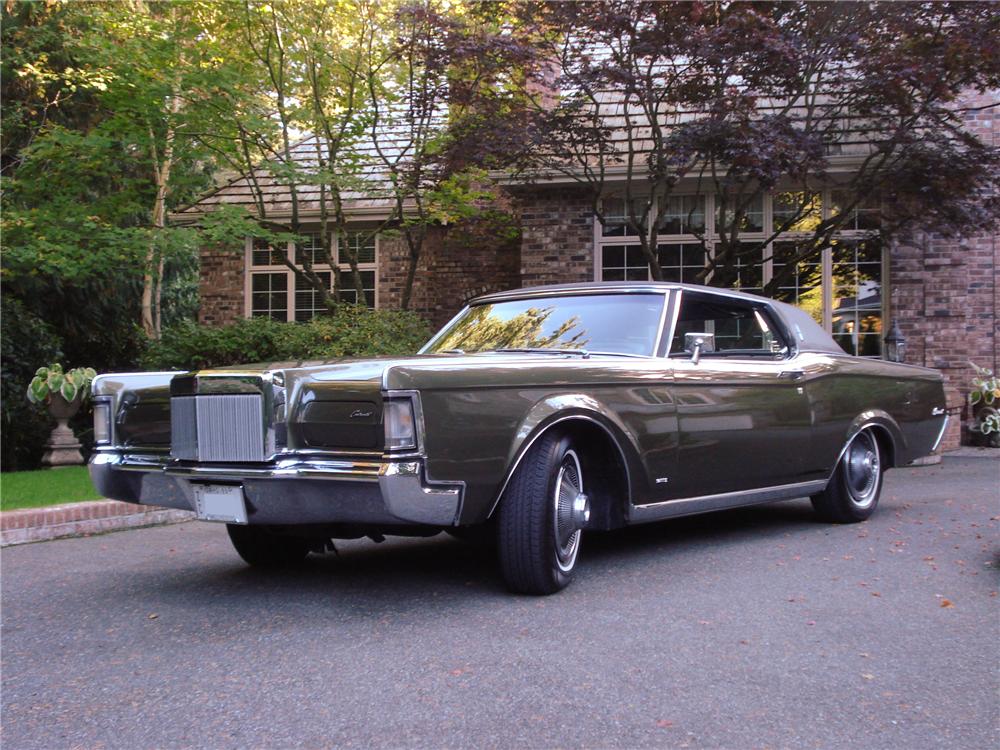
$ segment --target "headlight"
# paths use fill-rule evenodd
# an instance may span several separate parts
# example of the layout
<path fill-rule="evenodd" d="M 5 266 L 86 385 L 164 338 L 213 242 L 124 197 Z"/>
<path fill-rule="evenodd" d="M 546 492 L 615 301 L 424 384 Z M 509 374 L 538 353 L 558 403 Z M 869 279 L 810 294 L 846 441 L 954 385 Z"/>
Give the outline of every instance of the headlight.
<path fill-rule="evenodd" d="M 96 445 L 109 445 L 112 441 L 111 418 L 111 404 L 107 401 L 94 401 L 93 406 L 94 430 L 94 441 Z"/>
<path fill-rule="evenodd" d="M 384 412 L 385 438 L 385 448 L 390 449 L 416 449 L 416 419 L 412 400 L 405 398 L 386 400 Z"/>

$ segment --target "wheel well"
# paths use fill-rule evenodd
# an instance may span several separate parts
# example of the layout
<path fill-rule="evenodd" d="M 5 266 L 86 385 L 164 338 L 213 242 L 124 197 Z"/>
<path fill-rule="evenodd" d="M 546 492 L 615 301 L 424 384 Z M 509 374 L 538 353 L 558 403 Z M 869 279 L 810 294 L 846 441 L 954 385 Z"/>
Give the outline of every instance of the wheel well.
<path fill-rule="evenodd" d="M 879 450 L 886 459 L 881 463 L 885 469 L 896 467 L 895 458 L 895 443 L 891 434 L 886 428 L 880 425 L 870 425 L 870 429 L 878 444 Z"/>
<path fill-rule="evenodd" d="M 624 508 L 629 499 L 629 476 L 621 447 L 606 429 L 591 421 L 582 419 L 568 419 L 551 427 L 569 436 L 573 441 L 581 461 L 584 477 L 584 490 L 591 502 L 591 519 L 587 528 L 602 530 L 617 528 L 624 525 Z"/>

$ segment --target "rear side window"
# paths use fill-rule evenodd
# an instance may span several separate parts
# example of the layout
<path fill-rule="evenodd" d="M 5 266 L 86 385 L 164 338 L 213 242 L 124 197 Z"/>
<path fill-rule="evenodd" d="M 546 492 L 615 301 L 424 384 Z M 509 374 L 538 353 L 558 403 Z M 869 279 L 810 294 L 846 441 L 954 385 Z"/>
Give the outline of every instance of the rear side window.
<path fill-rule="evenodd" d="M 759 305 L 748 301 L 684 292 L 670 349 L 671 355 L 685 355 L 685 333 L 706 333 L 714 335 L 715 352 L 706 352 L 703 356 L 733 356 L 737 355 L 774 357 L 787 354 L 788 346 L 765 305 Z"/>

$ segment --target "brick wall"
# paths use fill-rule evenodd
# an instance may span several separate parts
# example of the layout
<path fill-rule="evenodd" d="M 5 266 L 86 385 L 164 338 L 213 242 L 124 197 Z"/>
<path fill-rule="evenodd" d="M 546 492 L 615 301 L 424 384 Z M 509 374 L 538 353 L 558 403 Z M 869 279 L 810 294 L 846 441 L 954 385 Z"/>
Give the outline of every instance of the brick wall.
<path fill-rule="evenodd" d="M 923 231 L 897 243 L 890 249 L 890 274 L 891 314 L 898 322 L 909 346 L 906 361 L 942 370 L 945 376 L 948 405 L 962 409 L 962 421 L 952 419 L 943 444 L 945 450 L 959 446 L 959 438 L 968 438 L 967 421 L 970 415 L 966 399 L 973 372 L 969 366 L 969 360 L 998 371 L 1000 363 L 999 334 L 1000 288 L 996 282 L 1000 265 L 1000 244 L 995 233 L 974 233 L 962 238 L 946 238 L 931 231 Z M 1000 141 L 996 108 L 969 112 L 966 116 L 966 127 L 986 143 L 997 145 Z M 997 101 L 997 92 L 968 97 L 967 106 L 980 106 Z"/>
<path fill-rule="evenodd" d="M 518 287 L 518 240 L 472 238 L 461 232 L 438 228 L 427 238 L 417 267 L 411 299 L 410 308 L 429 321 L 433 329 L 444 325 L 470 298 L 489 292 L 509 289 Z M 408 263 L 408 251 L 405 240 L 400 235 L 379 239 L 379 306 L 386 308 L 400 308 Z"/>
<path fill-rule="evenodd" d="M 518 200 L 520 207 L 522 231 L 520 261 L 522 286 L 593 281 L 594 275 L 594 226 L 590 201 L 585 191 L 575 187 L 549 188 L 519 193 Z"/>
<path fill-rule="evenodd" d="M 200 296 L 199 323 L 208 325 L 221 326 L 234 322 L 244 316 L 244 253 L 229 251 L 220 251 L 210 247 L 200 249 L 200 275 L 199 292 Z"/>

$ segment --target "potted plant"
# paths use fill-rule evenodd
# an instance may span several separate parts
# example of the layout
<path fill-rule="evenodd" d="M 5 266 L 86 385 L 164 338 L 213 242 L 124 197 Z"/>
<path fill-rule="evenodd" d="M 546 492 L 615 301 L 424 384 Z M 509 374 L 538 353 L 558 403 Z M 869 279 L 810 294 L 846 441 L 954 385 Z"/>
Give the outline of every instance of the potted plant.
<path fill-rule="evenodd" d="M 973 390 L 969 393 L 969 402 L 972 408 L 973 424 L 970 431 L 981 436 L 980 442 L 984 445 L 992 447 L 1000 447 L 1000 408 L 1000 381 L 989 368 L 980 367 L 974 363 L 969 362 L 976 372 L 976 376 L 972 381 Z"/>
<path fill-rule="evenodd" d="M 59 362 L 38 369 L 27 389 L 27 399 L 33 403 L 46 405 L 50 414 L 57 422 L 46 445 L 46 451 L 42 459 L 43 465 L 54 466 L 76 465 L 83 463 L 79 442 L 67 422 L 77 412 L 89 395 L 90 385 L 96 374 L 93 368 L 78 368 L 64 372 Z"/>

